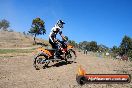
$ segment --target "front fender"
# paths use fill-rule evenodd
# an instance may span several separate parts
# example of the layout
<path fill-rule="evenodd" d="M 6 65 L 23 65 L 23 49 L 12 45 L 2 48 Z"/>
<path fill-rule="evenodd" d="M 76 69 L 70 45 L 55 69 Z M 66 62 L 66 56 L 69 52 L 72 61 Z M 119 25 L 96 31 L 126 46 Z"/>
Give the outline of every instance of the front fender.
<path fill-rule="evenodd" d="M 73 49 L 74 47 L 70 45 L 67 46 L 68 51 L 69 49 Z"/>

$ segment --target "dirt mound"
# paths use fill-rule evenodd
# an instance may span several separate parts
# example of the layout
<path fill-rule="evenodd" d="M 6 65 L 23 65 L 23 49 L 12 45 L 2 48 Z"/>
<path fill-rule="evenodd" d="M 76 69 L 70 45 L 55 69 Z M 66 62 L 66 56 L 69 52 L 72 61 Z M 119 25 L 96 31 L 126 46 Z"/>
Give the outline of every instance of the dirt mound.
<path fill-rule="evenodd" d="M 16 48 L 20 47 L 18 48 L 27 47 L 32 47 L 33 45 L 33 41 L 34 43 L 33 38 L 33 37 L 29 35 L 25 35 L 19 32 L 12 32 L 4 31 L 0 31 L 0 48 Z M 40 39 L 36 39 L 37 42 L 40 42 L 48 44 L 48 41 Z"/>

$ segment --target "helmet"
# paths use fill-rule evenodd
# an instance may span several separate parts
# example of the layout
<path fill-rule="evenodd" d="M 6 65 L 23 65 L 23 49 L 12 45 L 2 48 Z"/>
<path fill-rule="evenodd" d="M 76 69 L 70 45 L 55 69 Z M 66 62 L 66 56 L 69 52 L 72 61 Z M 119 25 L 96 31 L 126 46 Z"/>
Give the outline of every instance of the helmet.
<path fill-rule="evenodd" d="M 58 27 L 63 28 L 63 24 L 65 24 L 64 21 L 60 20 L 57 21 L 57 26 L 60 26 Z"/>

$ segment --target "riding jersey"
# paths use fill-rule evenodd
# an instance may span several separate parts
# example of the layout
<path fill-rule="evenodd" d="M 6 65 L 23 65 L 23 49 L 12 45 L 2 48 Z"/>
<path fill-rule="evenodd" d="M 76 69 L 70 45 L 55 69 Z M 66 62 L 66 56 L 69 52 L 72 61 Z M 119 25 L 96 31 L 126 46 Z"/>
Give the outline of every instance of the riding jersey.
<path fill-rule="evenodd" d="M 52 37 L 55 38 L 56 38 L 56 36 L 60 31 L 61 33 L 60 29 L 61 29 L 59 26 L 55 25 L 51 30 L 50 34 L 49 35 L 49 39 L 53 42 L 54 42 L 52 38 Z M 57 29 L 59 29 L 58 33 L 57 31 L 56 33 Z"/>

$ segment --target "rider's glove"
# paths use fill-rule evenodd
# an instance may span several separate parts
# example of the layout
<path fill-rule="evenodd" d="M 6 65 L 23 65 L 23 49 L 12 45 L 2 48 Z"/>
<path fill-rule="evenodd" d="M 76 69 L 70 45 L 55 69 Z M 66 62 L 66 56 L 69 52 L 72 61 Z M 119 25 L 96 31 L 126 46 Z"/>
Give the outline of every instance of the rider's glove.
<path fill-rule="evenodd" d="M 60 31 L 59 33 L 61 36 L 62 32 L 62 31 Z"/>

